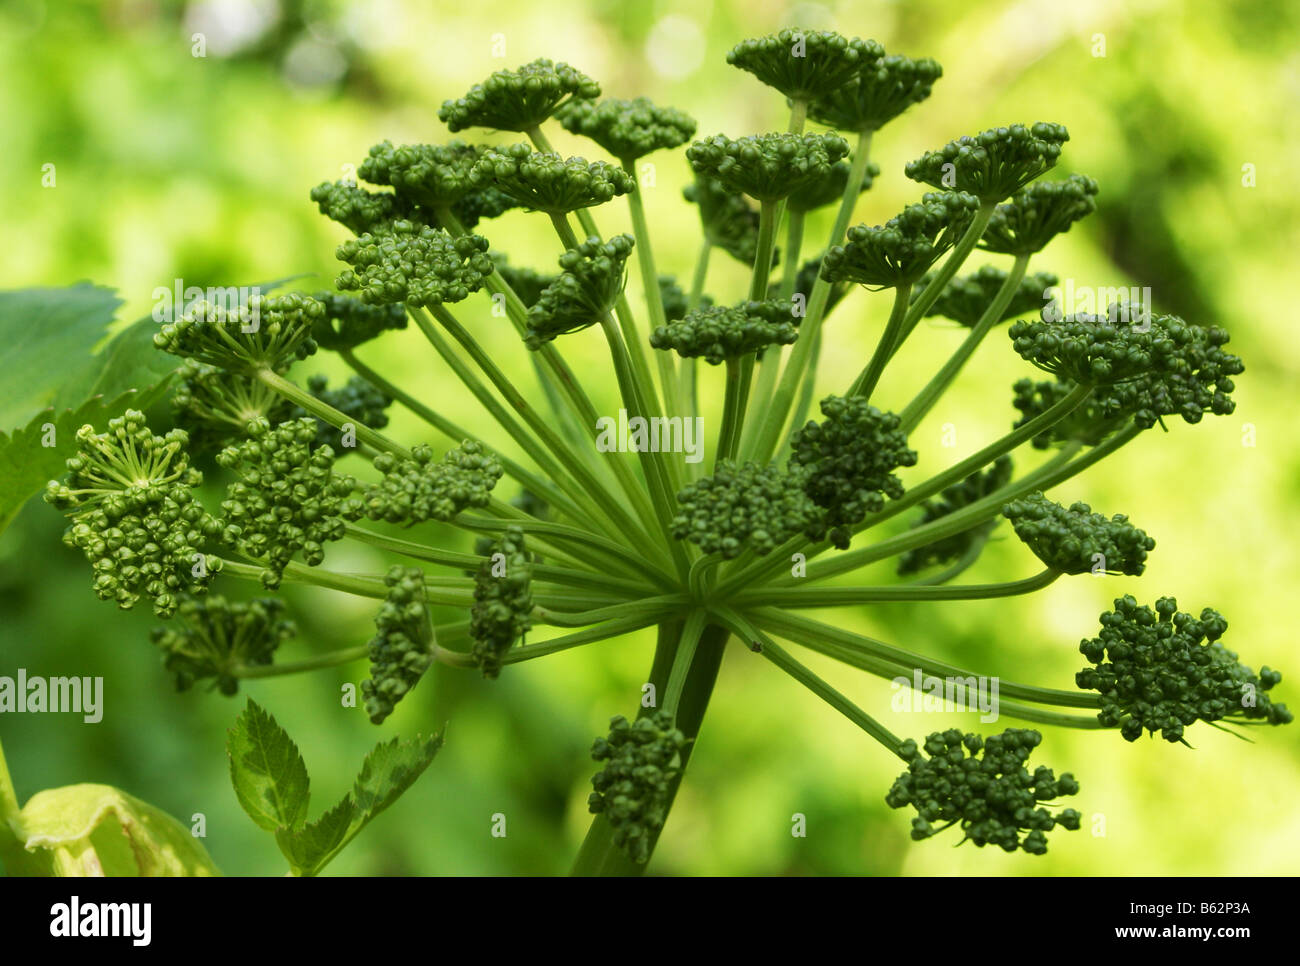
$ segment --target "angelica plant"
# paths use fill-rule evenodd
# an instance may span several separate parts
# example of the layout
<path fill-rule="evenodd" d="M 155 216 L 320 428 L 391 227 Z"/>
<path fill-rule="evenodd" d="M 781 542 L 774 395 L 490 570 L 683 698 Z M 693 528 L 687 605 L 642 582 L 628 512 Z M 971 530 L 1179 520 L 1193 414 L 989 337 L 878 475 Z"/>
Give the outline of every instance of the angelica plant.
<path fill-rule="evenodd" d="M 431 673 L 513 674 L 511 666 L 654 628 L 642 707 L 610 708 L 611 732 L 596 741 L 590 829 L 572 868 L 576 874 L 637 874 L 650 862 L 697 743 L 725 649 L 763 659 L 836 708 L 904 769 L 884 800 L 915 811 L 910 835 L 924 840 L 955 824 L 972 844 L 1041 855 L 1052 832 L 1079 828 L 1079 813 L 1056 799 L 1086 795 L 1086 784 L 1029 759 L 1042 734 L 1015 728 L 985 737 L 952 729 L 902 739 L 802 663 L 801 648 L 884 678 L 980 676 L 915 650 L 924 639 L 886 643 L 809 617 L 818 608 L 1009 597 L 1038 591 L 1069 574 L 1141 574 L 1156 541 L 1122 514 L 1054 502 L 1047 494 L 1153 430 L 1234 412 L 1234 380 L 1244 369 L 1222 329 L 1165 315 L 1069 314 L 1043 293 L 1058 277 L 1030 260 L 1097 207 L 1098 184 L 1079 173 L 1052 179 L 1070 138 L 1059 122 L 1013 123 L 957 138 L 901 167 L 872 160 L 881 129 L 927 98 L 943 73 L 936 61 L 886 53 L 880 44 L 823 31 L 786 31 L 738 44 L 727 59 L 790 106 L 786 131 L 702 133 L 687 112 L 641 97 L 604 99 L 601 85 L 574 67 L 544 59 L 497 73 L 441 106 L 448 132 L 509 132 L 514 143 L 376 144 L 357 170 L 373 187 L 324 182 L 309 197 L 340 229 L 338 291 L 260 296 L 235 309 L 196 304 L 154 339 L 180 370 L 173 403 L 181 428 L 158 437 L 139 411 L 78 435 L 80 450 L 46 498 L 70 517 L 66 540 L 90 560 L 95 594 L 128 609 L 145 596 L 168 625 L 154 636 L 180 688 L 206 678 L 230 695 L 241 680 L 368 663 L 363 709 L 374 724 L 403 720 L 401 701 Z M 1072 689 L 1002 680 L 1000 712 L 1033 725 L 1111 731 L 1130 742 L 1145 732 L 1183 743 L 1192 724 L 1284 724 L 1292 716 L 1267 696 L 1281 675 L 1244 666 L 1225 645 L 1227 620 L 1209 607 L 1196 620 L 1162 596 L 1153 611 L 1125 595 L 1079 648 L 1089 663 Z M 989 338 L 1050 378 L 1016 382 L 1002 437 L 949 465 L 914 444 L 916 428 Z M 273 663 L 293 628 L 275 597 L 236 603 L 240 580 L 258 594 L 294 581 L 373 601 L 376 633 L 368 643 L 284 664 Z M 313 872 L 342 845 L 347 821 L 305 824 L 305 766 L 300 809 L 269 815 L 266 778 L 236 772 L 242 803 L 279 840 L 295 871 Z M 403 385 L 385 375 L 370 347 L 411 325 L 483 413 L 471 426 L 447 416 L 451 384 Z M 637 163 L 678 153 L 701 224 L 697 240 L 656 238 Z M 925 317 L 955 320 L 952 352 L 908 401 L 881 397 L 881 376 Z M 817 398 L 819 368 L 866 294 L 888 302 L 888 316 L 855 379 Z M 709 449 L 701 461 L 636 437 L 623 453 L 600 445 L 605 378 L 628 415 L 664 438 L 701 416 Z M 993 583 L 965 581 L 1002 518 L 1043 567 Z M 558 243 L 545 266 L 522 266 L 492 220 L 515 208 L 551 225 Z M 854 224 L 861 197 L 879 177 L 901 173 L 927 188 L 898 214 Z M 212 450 L 226 498 L 210 509 L 200 503 L 189 441 Z M 294 369 L 317 352 L 333 352 L 356 376 L 339 390 Z M 708 284 L 714 249 L 750 267 L 749 285 L 735 292 Z M 372 574 L 338 570 L 342 542 L 366 544 L 390 563 Z M 688 288 L 658 271 L 666 247 L 700 252 Z M 598 338 L 610 357 L 607 369 L 574 368 L 569 346 Z M 387 435 L 389 406 L 405 407 L 425 424 L 411 439 Z M 591 143 L 583 156 L 565 157 L 549 141 L 557 126 Z M 259 708 L 248 710 L 232 748 L 271 728 Z M 844 577 L 892 559 L 901 582 Z M 1013 261 L 959 275 L 978 248 Z M 610 233 L 611 210 L 626 205 L 633 233 Z M 437 537 L 431 521 L 463 531 L 464 546 Z M 820 211 L 832 227 L 825 238 L 805 238 Z M 367 813 L 364 773 L 353 810 Z"/>

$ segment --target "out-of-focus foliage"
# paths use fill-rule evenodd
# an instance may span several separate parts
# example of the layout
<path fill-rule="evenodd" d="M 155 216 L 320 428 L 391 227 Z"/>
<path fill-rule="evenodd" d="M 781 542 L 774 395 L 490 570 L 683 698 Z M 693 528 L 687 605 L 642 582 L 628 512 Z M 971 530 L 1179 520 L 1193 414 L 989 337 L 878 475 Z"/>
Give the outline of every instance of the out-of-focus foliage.
<path fill-rule="evenodd" d="M 435 110 L 473 79 L 544 56 L 576 65 L 616 98 L 654 87 L 657 102 L 687 110 L 703 135 L 785 129 L 783 100 L 725 63 L 734 43 L 791 24 L 875 38 L 891 51 L 935 58 L 945 67 L 930 99 L 881 131 L 871 152 L 881 171 L 854 220 L 876 225 L 922 194 L 902 165 L 961 134 L 1050 116 L 1070 127 L 1059 175 L 1079 170 L 1099 181 L 1098 210 L 1033 264 L 1079 286 L 1148 285 L 1154 310 L 1227 329 L 1249 372 L 1238 381 L 1236 414 L 1188 430 L 1176 420 L 1050 496 L 1122 507 L 1160 538 L 1145 579 L 1221 608 L 1257 663 L 1293 668 L 1294 634 L 1276 616 L 1299 571 L 1300 461 L 1292 403 L 1300 356 L 1288 307 L 1300 218 L 1293 176 L 1300 126 L 1286 123 L 1300 97 L 1300 7 L 1257 0 L 1153 0 L 1149 4 L 847 0 L 830 4 L 623 2 L 428 4 L 415 0 L 143 3 L 136 0 L 16 0 L 0 7 L 0 115 L 6 119 L 5 226 L 14 243 L 0 267 L 0 288 L 66 285 L 85 278 L 119 290 L 123 320 L 148 315 L 158 287 L 222 285 L 309 271 L 325 289 L 340 269 L 333 252 L 348 232 L 318 215 L 310 187 L 351 176 L 373 142 L 416 143 L 436 137 Z M 727 655 L 717 692 L 654 866 L 663 873 L 1264 874 L 1292 871 L 1300 854 L 1300 746 L 1284 728 L 1249 749 L 1252 773 L 1271 776 L 1242 795 L 1239 740 L 1199 726 L 1182 745 L 1044 728 L 1042 756 L 1088 778 L 1071 804 L 1082 812 L 1082 832 L 1055 840 L 1046 857 L 911 846 L 905 817 L 883 801 L 898 763 L 744 649 Z M 449 727 L 435 782 L 419 783 L 329 868 L 332 873 L 551 873 L 565 869 L 589 820 L 590 737 L 637 702 L 654 641 L 648 632 L 513 668 L 498 680 L 436 666 L 384 725 L 403 737 Z M 283 861 L 238 808 L 220 749 L 238 707 L 214 693 L 175 693 L 149 636 L 149 613 L 110 614 L 85 602 L 84 578 L 47 507 L 30 505 L 0 539 L 0 673 L 103 675 L 106 708 L 98 725 L 71 715 L 3 715 L 0 732 L 20 796 L 85 780 L 124 788 L 179 818 L 205 817 L 205 848 L 225 874 L 282 874 Z M 1063 580 L 1033 598 L 836 611 L 832 619 L 902 646 L 947 647 L 942 656 L 1048 686 L 1071 687 L 1081 639 L 1114 598 L 1141 589 L 1132 577 Z M 365 661 L 297 681 L 245 680 L 240 687 L 304 740 L 320 795 L 341 798 L 375 736 L 362 708 L 342 708 L 342 689 L 365 678 Z M 928 474 L 999 436 L 1016 417 L 1007 387 L 1032 371 L 996 336 L 911 438 Z M 285 660 L 364 643 L 373 635 L 374 602 L 286 587 L 299 636 L 283 646 Z M 901 735 L 976 728 L 974 715 L 889 713 L 890 685 L 817 660 L 809 663 Z M 829 360 L 818 396 L 842 391 L 871 350 L 889 303 L 852 292 L 830 321 L 856 348 Z M 879 388 L 883 405 L 902 405 L 963 335 L 941 319 L 924 321 Z M 696 238 L 698 212 L 679 198 L 692 173 L 679 151 L 656 153 L 647 211 L 655 236 Z M 400 384 L 429 385 L 446 374 L 411 332 L 395 332 L 360 353 Z M 512 211 L 482 229 L 506 239 L 519 267 L 552 272 L 558 253 L 545 225 Z M 1002 527 L 970 580 L 1029 574 L 1037 561 Z M 745 267 L 715 255 L 708 288 L 725 303 L 744 290 Z M 608 364 L 598 334 L 580 333 L 565 344 L 575 367 Z M 689 280 L 695 244 L 660 247 L 659 270 Z M 557 126 L 550 134 L 562 155 L 600 152 Z M 339 571 L 382 568 L 379 556 L 351 548 Z M 824 237 L 829 215 L 810 214 L 806 238 Z M 619 205 L 601 219 L 609 232 L 628 229 Z M 393 409 L 394 432 L 414 434 L 414 419 Z M 472 131 L 473 140 L 505 145 L 513 138 Z M 433 607 L 435 622 L 464 620 L 464 614 Z M 445 546 L 468 552 L 466 541 L 446 530 Z M 471 321 L 496 325 L 483 301 Z M 492 836 L 494 815 L 504 815 L 506 837 Z"/>

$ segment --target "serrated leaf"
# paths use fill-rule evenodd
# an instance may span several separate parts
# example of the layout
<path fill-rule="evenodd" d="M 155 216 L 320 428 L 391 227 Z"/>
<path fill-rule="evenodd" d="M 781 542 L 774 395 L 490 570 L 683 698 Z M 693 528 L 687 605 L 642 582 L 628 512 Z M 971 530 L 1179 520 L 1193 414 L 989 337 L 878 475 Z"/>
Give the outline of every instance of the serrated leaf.
<path fill-rule="evenodd" d="M 296 876 L 313 876 L 348 843 L 354 816 L 353 800 L 348 796 L 316 820 L 298 829 L 281 829 L 276 831 L 276 842 Z"/>
<path fill-rule="evenodd" d="M 269 831 L 298 828 L 305 822 L 309 801 L 309 778 L 305 764 L 296 745 L 274 718 L 251 699 L 229 733 L 227 749 L 230 758 L 232 783 L 240 804 L 256 824 Z"/>
<path fill-rule="evenodd" d="M 0 366 L 6 375 L 0 386 L 0 430 L 26 425 L 34 414 L 63 400 L 65 405 L 80 405 L 90 394 L 89 388 L 99 370 L 92 364 L 95 349 L 103 339 L 121 301 L 112 290 L 85 282 L 66 288 L 37 288 L 0 292 Z M 68 397 L 81 394 L 75 403 L 66 403 Z"/>
<path fill-rule="evenodd" d="M 277 842 L 295 873 L 302 876 L 315 876 L 374 818 L 399 798 L 425 771 L 442 745 L 443 737 L 440 733 L 427 738 L 417 737 L 408 741 L 397 739 L 375 746 L 365 759 L 352 791 L 333 808 L 316 821 L 300 829 L 281 829 L 277 831 Z"/>

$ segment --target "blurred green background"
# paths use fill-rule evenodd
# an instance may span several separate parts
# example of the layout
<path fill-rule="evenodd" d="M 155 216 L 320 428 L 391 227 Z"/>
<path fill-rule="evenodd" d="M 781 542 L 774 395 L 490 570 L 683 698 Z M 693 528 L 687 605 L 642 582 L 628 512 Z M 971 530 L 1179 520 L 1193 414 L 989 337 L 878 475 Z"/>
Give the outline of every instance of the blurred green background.
<path fill-rule="evenodd" d="M 782 99 L 724 62 L 733 42 L 790 24 L 879 39 L 889 51 L 937 58 L 946 70 L 931 99 L 883 129 L 872 151 L 884 170 L 854 219 L 878 224 L 922 191 L 901 175 L 904 162 L 954 137 L 1006 122 L 1061 121 L 1073 134 L 1058 172 L 1081 171 L 1101 181 L 1100 208 L 1033 263 L 1083 285 L 1151 285 L 1156 309 L 1228 328 L 1247 365 L 1236 415 L 1158 430 L 1054 494 L 1130 515 L 1159 541 L 1144 578 L 1066 579 L 1027 599 L 847 610 L 816 615 L 899 644 L 1028 683 L 1068 687 L 1082 661 L 1076 647 L 1114 596 L 1175 594 L 1185 610 L 1217 606 L 1232 622 L 1226 642 L 1249 663 L 1300 673 L 1289 605 L 1299 564 L 1300 453 L 1292 409 L 1300 362 L 1289 292 L 1300 235 L 1294 164 L 1300 153 L 1300 7 L 1261 0 L 801 3 L 725 0 L 446 3 L 237 1 L 183 3 L 10 0 L 0 8 L 0 113 L 5 119 L 2 288 L 94 281 L 120 290 L 123 322 L 149 313 L 154 286 L 247 284 L 302 272 L 309 287 L 329 285 L 343 229 L 317 215 L 308 189 L 341 176 L 377 141 L 439 140 L 436 107 L 493 71 L 542 56 L 575 63 L 614 96 L 648 95 L 694 114 L 703 133 L 741 134 L 785 126 Z M 696 756 L 652 868 L 666 874 L 1293 874 L 1300 850 L 1300 740 L 1296 729 L 1254 730 L 1255 745 L 1203 726 L 1192 729 L 1194 749 L 1091 732 L 1048 730 L 1040 760 L 1080 777 L 1084 831 L 1056 834 L 1045 858 L 908 840 L 908 817 L 882 802 L 898 762 L 768 663 L 729 653 Z M 341 684 L 363 679 L 365 666 L 245 684 L 299 742 L 315 783 L 315 813 L 339 797 L 376 739 L 449 725 L 445 749 L 422 780 L 331 866 L 336 874 L 556 873 L 565 870 L 586 827 L 590 743 L 614 713 L 633 713 L 654 642 L 644 633 L 512 668 L 496 682 L 438 668 L 380 729 L 338 704 Z M 274 844 L 241 813 L 229 786 L 223 740 L 242 700 L 174 691 L 147 639 L 153 618 L 93 600 L 84 562 L 59 543 L 60 517 L 36 500 L 0 540 L 0 673 L 104 675 L 106 715 L 94 726 L 72 715 L 0 716 L 0 732 L 21 801 L 41 788 L 91 780 L 118 786 L 179 816 L 206 815 L 208 849 L 226 874 L 282 874 Z M 1012 419 L 1009 384 L 1027 371 L 997 333 L 914 438 L 926 476 L 1002 434 Z M 698 239 L 693 211 L 679 199 L 688 171 L 680 154 L 659 153 L 649 213 L 661 270 L 689 277 Z M 302 634 L 280 652 L 285 660 L 366 641 L 373 604 L 302 590 L 292 595 Z M 361 355 L 463 422 L 481 422 L 418 337 L 407 331 L 365 348 Z M 824 388 L 840 387 L 858 371 L 888 311 L 888 299 L 857 292 L 833 317 Z M 888 684 L 809 657 L 809 662 L 901 736 L 978 723 L 972 715 L 892 714 Z M 958 341 L 952 324 L 923 324 L 879 389 L 883 403 L 900 406 Z M 518 263 L 549 270 L 558 251 L 546 220 L 515 212 L 480 228 Z M 1034 572 L 1034 561 L 1002 531 L 970 579 L 1008 579 Z M 599 337 L 589 332 L 564 344 L 579 371 L 608 372 Z M 746 270 L 716 254 L 709 289 L 727 299 L 739 296 Z M 337 570 L 383 567 L 368 549 L 330 550 Z M 425 439 L 421 425 L 394 409 L 396 438 Z M 503 325 L 476 302 L 465 314 L 476 326 Z M 607 231 L 627 228 L 621 206 L 599 213 Z M 512 371 L 525 374 L 523 350 L 503 341 Z M 807 837 L 791 836 L 792 814 L 807 816 Z M 507 815 L 507 836 L 489 835 L 496 812 Z M 55 164 L 56 186 L 41 186 L 45 164 Z M 294 375 L 335 368 L 315 358 Z M 1298 705 L 1293 676 L 1277 692 Z M 207 56 L 194 56 L 194 34 L 204 34 Z M 561 151 L 579 147 L 556 128 Z"/>

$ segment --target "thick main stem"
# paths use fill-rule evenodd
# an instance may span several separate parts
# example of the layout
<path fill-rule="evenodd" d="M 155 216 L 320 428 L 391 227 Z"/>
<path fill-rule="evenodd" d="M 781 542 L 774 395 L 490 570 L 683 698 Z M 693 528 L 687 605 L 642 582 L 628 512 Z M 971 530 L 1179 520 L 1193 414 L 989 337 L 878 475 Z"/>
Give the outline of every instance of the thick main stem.
<path fill-rule="evenodd" d="M 685 736 L 688 742 L 681 755 L 681 766 L 677 779 L 671 784 L 664 807 L 665 816 L 669 813 L 700 732 L 703 719 L 714 686 L 729 633 L 726 628 L 710 624 L 704 630 L 684 682 L 675 715 L 675 725 Z M 613 840 L 614 830 L 605 813 L 597 814 L 580 849 L 570 874 L 577 876 L 635 876 L 643 874 L 647 866 L 633 862 Z M 668 625 L 662 625 L 650 676 L 656 694 L 665 694 L 683 628 L 681 621 Z M 655 708 L 642 707 L 637 717 L 643 717 L 654 712 Z M 655 832 L 649 844 L 652 853 L 660 834 Z"/>

